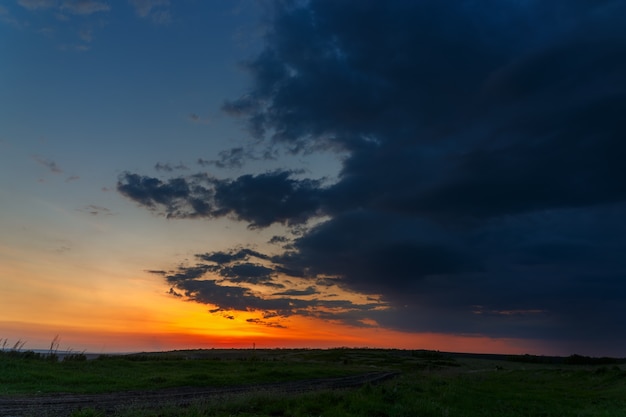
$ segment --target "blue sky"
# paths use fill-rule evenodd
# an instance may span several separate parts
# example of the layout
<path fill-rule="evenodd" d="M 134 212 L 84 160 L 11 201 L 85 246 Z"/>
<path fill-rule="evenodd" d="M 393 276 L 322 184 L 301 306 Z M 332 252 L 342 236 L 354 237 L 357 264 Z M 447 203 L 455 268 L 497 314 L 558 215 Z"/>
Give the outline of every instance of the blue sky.
<path fill-rule="evenodd" d="M 7 335 L 38 340 L 63 332 L 77 344 L 87 343 L 87 318 L 102 333 L 118 331 L 120 349 L 124 332 L 147 328 L 142 348 L 172 346 L 173 335 L 223 334 L 227 337 L 274 337 L 274 343 L 369 345 L 387 338 L 389 346 L 541 353 L 623 355 L 626 287 L 625 234 L 624 112 L 626 108 L 624 1 L 457 1 L 326 1 L 293 2 L 132 0 L 116 2 L 89 0 L 18 0 L 0 5 L 0 140 L 0 249 L 4 304 L 11 305 L 1 326 Z M 179 336 L 180 344 L 200 342 Z M 305 336 L 314 327 L 326 332 Z"/>

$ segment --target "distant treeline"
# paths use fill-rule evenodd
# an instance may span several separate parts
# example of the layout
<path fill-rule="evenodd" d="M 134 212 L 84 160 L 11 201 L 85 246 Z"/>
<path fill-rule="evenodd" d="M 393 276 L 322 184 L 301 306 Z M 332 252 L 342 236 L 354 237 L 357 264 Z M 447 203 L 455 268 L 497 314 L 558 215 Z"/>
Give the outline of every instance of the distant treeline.
<path fill-rule="evenodd" d="M 527 354 L 523 355 L 509 355 L 506 359 L 513 362 L 535 363 L 556 364 L 579 365 L 610 365 L 626 363 L 626 358 L 596 357 L 592 357 L 575 354 L 567 357 L 546 356 L 532 355 Z"/>

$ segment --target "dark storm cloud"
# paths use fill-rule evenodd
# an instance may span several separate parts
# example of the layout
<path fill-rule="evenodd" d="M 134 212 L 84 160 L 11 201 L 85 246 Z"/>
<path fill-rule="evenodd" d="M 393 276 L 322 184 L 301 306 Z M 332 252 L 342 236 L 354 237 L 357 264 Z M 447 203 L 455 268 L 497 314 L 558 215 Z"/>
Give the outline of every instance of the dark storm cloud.
<path fill-rule="evenodd" d="M 305 179 L 301 180 L 292 178 L 292 171 L 276 171 L 255 175 L 243 175 L 234 180 L 223 180 L 203 175 L 175 178 L 164 181 L 157 178 L 128 173 L 123 174 L 118 181 L 117 188 L 120 193 L 151 210 L 164 213 L 169 218 L 186 218 L 201 217 L 214 218 L 228 216 L 248 222 L 251 227 L 266 227 L 274 223 L 281 223 L 289 225 L 303 223 L 320 212 L 322 190 L 319 187 L 320 181 Z"/>
<path fill-rule="evenodd" d="M 146 207 L 178 216 L 217 217 L 227 215 L 257 228 L 279 223 L 291 226 L 304 225 L 310 218 L 326 216 L 325 221 L 294 235 L 282 253 L 270 257 L 274 270 L 292 277 L 336 281 L 342 288 L 380 296 L 391 308 L 354 312 L 393 329 L 544 339 L 559 349 L 580 346 L 595 352 L 616 352 L 626 347 L 626 337 L 621 330 L 626 319 L 626 261 L 622 255 L 626 242 L 626 24 L 626 1 L 454 1 L 357 1 L 313 0 L 309 2 L 281 2 L 274 11 L 263 52 L 245 64 L 253 81 L 245 96 L 224 103 L 225 112 L 243 119 L 261 147 L 306 153 L 318 151 L 337 152 L 343 164 L 336 183 L 322 187 L 323 182 L 280 171 L 225 180 L 211 180 L 199 189 L 191 178 L 164 181 L 128 174 L 117 185 L 122 193 Z M 192 197 L 199 209 L 190 209 Z"/>
<path fill-rule="evenodd" d="M 209 272 L 215 272 L 220 271 L 218 267 L 211 265 L 204 265 L 200 264 L 192 267 L 181 267 L 177 273 L 165 276 L 169 284 L 175 283 L 197 279 L 202 277 Z"/>
<path fill-rule="evenodd" d="M 154 210 L 157 206 L 165 206 L 167 210 L 167 214 L 175 216 L 179 214 L 179 205 L 186 205 L 190 197 L 192 190 L 186 180 L 182 178 L 172 179 L 165 182 L 155 178 L 126 173 L 118 181 L 117 188 L 120 193 L 146 207 Z"/>
<path fill-rule="evenodd" d="M 221 251 L 216 251 L 208 253 L 202 254 L 197 255 L 198 258 L 205 261 L 214 262 L 220 264 L 224 264 L 242 260 L 247 260 L 251 258 L 268 259 L 270 258 L 268 256 L 256 251 L 246 248 L 240 248 L 242 249 L 232 250 L 227 252 Z"/>
<path fill-rule="evenodd" d="M 289 239 L 284 236 L 282 236 L 274 235 L 268 242 L 268 243 L 273 244 L 283 244 L 289 242 Z"/>
<path fill-rule="evenodd" d="M 255 175 L 243 175 L 232 181 L 223 181 L 215 183 L 215 200 L 222 209 L 217 213 L 233 213 L 240 219 L 248 222 L 254 227 L 265 227 L 273 223 L 294 224 L 303 223 L 320 211 L 320 196 L 319 181 L 306 179 L 302 180 L 291 179 L 291 172 L 282 171 Z"/>
<path fill-rule="evenodd" d="M 226 278 L 231 282 L 244 282 L 254 284 L 264 284 L 272 281 L 272 277 L 274 270 L 258 264 L 248 263 L 239 263 L 232 266 L 222 267 L 220 271 L 220 275 Z"/>
<path fill-rule="evenodd" d="M 471 217 L 496 216 L 533 210 L 621 201 L 626 195 L 626 165 L 620 163 L 626 155 L 626 146 L 620 138 L 626 134 L 626 124 L 620 115 L 626 108 L 626 46 L 623 28 L 611 22 L 612 7 L 624 10 L 620 2 L 603 2 L 592 6 L 562 2 L 541 5 L 533 3 L 492 2 L 488 7 L 472 7 L 469 2 L 348 3 L 312 1 L 310 11 L 297 8 L 279 13 L 266 50 L 248 65 L 256 86 L 244 98 L 225 104 L 226 109 L 247 118 L 253 135 L 271 131 L 271 139 L 297 149 L 325 144 L 340 146 L 352 152 L 345 164 L 340 182 L 334 187 L 334 210 L 364 206 L 430 216 Z M 572 21 L 561 23 L 560 15 Z"/>
<path fill-rule="evenodd" d="M 259 311 L 263 313 L 264 317 L 273 319 L 273 323 L 278 323 L 280 319 L 295 315 L 318 317 L 328 319 L 352 321 L 352 316 L 357 312 L 368 311 L 380 306 L 380 303 L 372 304 L 356 304 L 347 300 L 326 300 L 320 299 L 306 300 L 294 297 L 296 293 L 281 295 L 280 297 L 260 295 L 240 283 L 229 283 L 212 279 L 206 279 L 195 278 L 169 282 L 175 285 L 169 291 L 175 295 L 182 293 L 186 299 L 200 303 L 218 306 L 210 311 L 214 313 L 226 310 L 241 311 Z"/>
<path fill-rule="evenodd" d="M 331 319 L 352 323 L 355 316 L 386 305 L 379 301 L 362 304 L 347 300 L 339 299 L 337 295 L 324 295 L 312 285 L 314 280 L 301 276 L 289 276 L 288 280 L 277 281 L 278 274 L 285 275 L 281 266 L 269 261 L 270 257 L 248 249 L 229 252 L 216 252 L 196 255 L 196 259 L 211 262 L 211 264 L 200 263 L 192 266 L 181 265 L 175 271 L 167 273 L 161 270 L 147 271 L 155 274 L 163 276 L 171 287 L 169 293 L 177 297 L 183 297 L 188 300 L 217 306 L 209 312 L 214 313 L 232 310 L 237 311 L 257 311 L 262 312 L 264 319 L 272 319 L 259 324 L 283 327 L 279 322 L 283 318 L 295 315 L 300 315 Z M 266 288 L 272 291 L 281 290 L 280 292 L 259 293 L 253 286 Z M 266 260 L 266 265 L 248 262 L 252 258 Z M 313 295 L 314 299 L 301 299 Z"/>
<path fill-rule="evenodd" d="M 457 274 L 481 271 L 483 266 L 473 255 L 471 250 L 461 238 L 418 220 L 363 211 L 345 213 L 314 228 L 305 235 L 295 241 L 294 249 L 274 258 L 274 261 L 291 270 L 306 270 L 307 274 L 315 276 L 329 275 L 342 277 L 341 284 L 371 293 L 388 286 L 387 291 L 393 290 L 402 292 L 417 284 L 423 277 L 431 275 Z"/>

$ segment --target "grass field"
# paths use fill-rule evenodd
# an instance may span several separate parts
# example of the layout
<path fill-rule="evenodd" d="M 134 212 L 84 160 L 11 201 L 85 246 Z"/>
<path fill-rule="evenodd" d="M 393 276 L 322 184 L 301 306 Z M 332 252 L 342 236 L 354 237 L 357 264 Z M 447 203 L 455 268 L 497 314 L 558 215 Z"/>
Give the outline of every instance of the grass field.
<path fill-rule="evenodd" d="M 290 361 L 286 367 L 284 361 L 266 354 L 261 361 L 262 352 L 245 355 L 230 356 L 228 350 L 222 355 L 207 355 L 203 358 L 187 359 L 181 354 L 151 354 L 124 356 L 110 356 L 92 360 L 75 360 L 56 362 L 51 361 L 8 358 L 0 359 L 0 395 L 27 393 L 51 393 L 58 392 L 91 393 L 163 388 L 182 386 L 221 386 L 275 382 L 303 379 L 342 376 L 360 371 L 358 366 L 345 366 L 339 367 L 332 363 L 299 361 Z"/>
<path fill-rule="evenodd" d="M 438 352 L 366 349 L 333 349 L 327 350 L 218 350 L 187 351 L 106 358 L 87 361 L 74 360 L 57 362 L 0 354 L 0 400 L 16 395 L 58 392 L 106 392 L 184 386 L 230 386 L 342 376 L 379 370 L 401 371 L 398 377 L 374 386 L 366 385 L 361 388 L 285 395 L 273 393 L 237 395 L 227 398 L 205 399 L 183 409 L 165 406 L 158 409 L 131 409 L 115 414 L 120 417 L 175 416 L 415 416 L 501 416 L 505 417 L 538 416 L 626 416 L 626 373 L 621 362 L 600 364 L 582 360 L 569 361 L 549 360 L 533 357 L 505 357 L 443 354 Z M 88 409 L 73 413 L 73 417 L 104 416 L 100 411 Z"/>

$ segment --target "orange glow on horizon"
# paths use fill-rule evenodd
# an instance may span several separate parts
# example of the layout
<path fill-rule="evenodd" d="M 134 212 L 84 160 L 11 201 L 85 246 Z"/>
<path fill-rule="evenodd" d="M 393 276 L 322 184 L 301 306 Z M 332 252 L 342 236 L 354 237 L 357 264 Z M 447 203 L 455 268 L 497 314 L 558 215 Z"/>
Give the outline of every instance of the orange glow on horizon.
<path fill-rule="evenodd" d="M 106 263 L 93 266 L 87 261 L 60 263 L 52 259 L 40 258 L 31 263 L 26 256 L 19 261 L 16 251 L 6 247 L 0 249 L 0 271 L 0 276 L 12 278 L 4 280 L 0 300 L 4 308 L 0 326 L 0 338 L 8 340 L 9 344 L 22 340 L 26 342 L 25 349 L 47 349 L 57 334 L 61 341 L 60 349 L 83 350 L 96 353 L 171 350 L 178 349 L 245 348 L 297 348 L 367 347 L 374 348 L 425 349 L 447 351 L 489 353 L 547 353 L 529 341 L 428 333 L 409 333 L 380 328 L 372 321 L 362 321 L 363 326 L 351 326 L 310 317 L 296 316 L 264 319 L 261 312 L 209 312 L 212 306 L 184 300 L 168 295 L 162 282 L 145 272 L 129 273 L 126 266 Z"/>
<path fill-rule="evenodd" d="M 334 348 L 338 347 L 406 349 L 422 349 L 452 352 L 516 354 L 549 354 L 528 341 L 512 339 L 495 339 L 486 337 L 427 333 L 407 333 L 377 328 L 361 328 L 331 324 L 312 319 L 304 319 L 291 329 L 257 329 L 262 326 L 247 323 L 248 333 L 240 329 L 234 332 L 219 330 L 202 332 L 171 328 L 166 330 L 140 328 L 134 329 L 100 330 L 71 326 L 54 326 L 15 322 L 0 322 L 0 327 L 4 331 L 3 337 L 9 339 L 9 343 L 21 340 L 26 342 L 25 349 L 47 349 L 52 339 L 58 334 L 61 341 L 60 349 L 68 349 L 98 353 L 224 348 L 250 348 L 255 345 L 257 349 L 292 348 Z M 301 325 L 307 325 L 316 330 L 307 330 Z"/>

